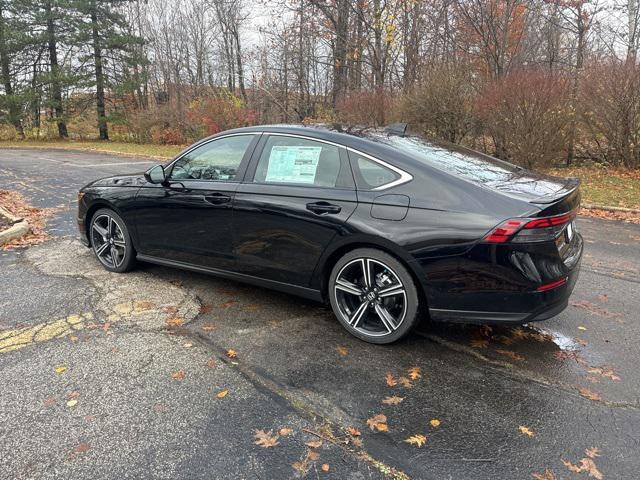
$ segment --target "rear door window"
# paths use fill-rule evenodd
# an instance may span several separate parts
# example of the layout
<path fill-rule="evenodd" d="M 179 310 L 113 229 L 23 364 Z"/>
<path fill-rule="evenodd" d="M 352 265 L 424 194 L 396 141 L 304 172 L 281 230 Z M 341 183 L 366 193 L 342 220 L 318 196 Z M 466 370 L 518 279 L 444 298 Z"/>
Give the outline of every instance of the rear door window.
<path fill-rule="evenodd" d="M 354 185 L 349 167 L 343 160 L 340 153 L 340 147 L 333 145 L 304 138 L 270 135 L 266 141 L 258 162 L 254 179 L 254 183 L 271 184 L 283 184 L 331 188 L 350 188 Z"/>

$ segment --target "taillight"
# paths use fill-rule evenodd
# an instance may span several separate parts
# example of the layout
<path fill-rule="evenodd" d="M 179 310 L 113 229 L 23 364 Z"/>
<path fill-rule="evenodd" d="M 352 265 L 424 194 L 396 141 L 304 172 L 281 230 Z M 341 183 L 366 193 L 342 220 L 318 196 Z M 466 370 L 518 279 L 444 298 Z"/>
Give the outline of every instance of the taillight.
<path fill-rule="evenodd" d="M 565 214 L 556 216 L 539 218 L 511 219 L 505 221 L 493 229 L 484 237 L 483 241 L 489 243 L 504 243 L 508 241 L 520 243 L 531 242 L 537 242 L 555 240 L 562 231 L 567 223 L 571 222 L 575 216 L 575 212 Z"/>

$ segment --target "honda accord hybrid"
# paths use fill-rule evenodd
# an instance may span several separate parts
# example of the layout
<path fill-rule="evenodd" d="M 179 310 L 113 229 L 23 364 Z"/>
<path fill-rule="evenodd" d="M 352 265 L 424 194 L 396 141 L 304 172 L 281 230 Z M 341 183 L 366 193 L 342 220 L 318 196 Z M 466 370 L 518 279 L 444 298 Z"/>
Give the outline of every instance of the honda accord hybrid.
<path fill-rule="evenodd" d="M 258 126 L 227 131 L 199 141 L 168 162 L 136 175 L 120 175 L 94 181 L 80 190 L 78 220 L 82 240 L 108 271 L 127 272 L 139 261 L 193 270 L 329 303 L 340 323 L 357 338 L 374 343 L 390 343 L 406 335 L 419 319 L 481 323 L 523 323 L 548 319 L 565 309 L 577 278 L 584 243 L 573 222 L 580 202 L 579 181 L 543 175 L 459 146 L 435 143 L 407 133 L 405 125 L 395 125 L 385 129 L 350 130 L 337 126 Z"/>

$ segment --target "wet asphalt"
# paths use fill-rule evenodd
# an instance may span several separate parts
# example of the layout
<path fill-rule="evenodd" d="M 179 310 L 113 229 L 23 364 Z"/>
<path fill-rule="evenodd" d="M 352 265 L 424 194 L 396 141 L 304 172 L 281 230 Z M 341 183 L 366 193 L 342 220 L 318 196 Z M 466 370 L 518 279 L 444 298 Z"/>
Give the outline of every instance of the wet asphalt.
<path fill-rule="evenodd" d="M 98 177 L 143 170 L 156 162 L 110 155 L 49 150 L 0 150 L 0 189 L 18 189 L 34 206 L 58 208 L 47 226 L 52 239 L 41 246 L 0 253 L 0 478 L 209 478 L 285 479 L 302 478 L 526 479 L 549 470 L 558 479 L 589 478 L 636 479 L 640 468 L 640 373 L 638 367 L 640 331 L 640 226 L 581 217 L 577 223 L 587 243 L 580 276 L 569 308 L 555 319 L 521 328 L 424 324 L 405 340 L 390 346 L 372 346 L 347 335 L 326 307 L 297 298 L 204 275 L 144 264 L 128 276 L 104 275 L 87 250 L 76 242 L 75 203 L 77 188 Z M 278 444 L 265 448 L 254 443 L 256 430 L 271 431 Z M 376 415 L 385 414 L 388 432 L 371 431 L 366 421 Z M 427 438 L 420 448 L 405 441 L 416 434 Z M 395 405 L 381 402 L 389 396 L 403 399 Z M 419 367 L 419 378 L 410 379 L 410 368 Z M 385 379 L 390 373 L 396 385 L 391 387 Z M 6 341 L 22 334 L 19 344 Z M 350 426 L 362 434 L 350 435 Z"/>

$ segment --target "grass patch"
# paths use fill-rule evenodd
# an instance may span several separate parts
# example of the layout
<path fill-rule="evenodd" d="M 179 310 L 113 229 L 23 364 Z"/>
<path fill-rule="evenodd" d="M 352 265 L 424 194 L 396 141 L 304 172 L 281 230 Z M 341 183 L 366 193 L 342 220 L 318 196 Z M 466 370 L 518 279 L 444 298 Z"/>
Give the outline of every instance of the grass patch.
<path fill-rule="evenodd" d="M 550 174 L 565 177 L 578 177 L 582 180 L 581 189 L 583 203 L 599 206 L 609 206 L 631 208 L 640 208 L 640 171 L 589 166 L 591 167 L 584 167 L 554 168 L 546 171 Z"/>
<path fill-rule="evenodd" d="M 168 159 L 172 158 L 185 148 L 184 146 L 141 144 L 109 141 L 40 141 L 26 140 L 24 141 L 0 141 L 0 148 L 25 148 L 48 149 L 58 149 L 88 151 L 110 153 L 127 156 L 134 156 L 147 157 L 161 159 Z"/>

